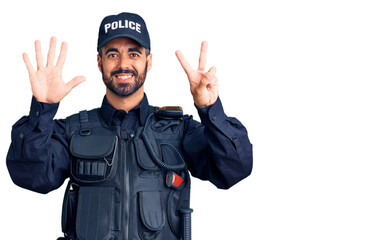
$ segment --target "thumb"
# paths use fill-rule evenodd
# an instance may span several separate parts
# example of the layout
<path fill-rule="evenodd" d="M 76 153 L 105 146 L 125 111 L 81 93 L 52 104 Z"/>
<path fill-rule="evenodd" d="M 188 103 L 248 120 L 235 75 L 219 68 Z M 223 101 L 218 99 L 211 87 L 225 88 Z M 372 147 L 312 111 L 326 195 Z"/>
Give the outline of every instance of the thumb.
<path fill-rule="evenodd" d="M 78 76 L 74 78 L 67 83 L 66 84 L 67 88 L 69 89 L 68 92 L 72 90 L 75 87 L 81 83 L 87 80 L 86 79 L 84 76 Z"/>
<path fill-rule="evenodd" d="M 209 85 L 209 84 L 214 82 L 216 78 L 215 76 L 216 72 L 216 68 L 214 67 L 215 66 L 211 67 L 209 71 L 203 74 L 203 76 L 199 84 L 199 87 L 202 88 L 207 87 L 205 86 Z"/>
<path fill-rule="evenodd" d="M 216 67 L 212 66 L 208 72 L 206 73 L 206 77 L 209 79 L 213 79 L 215 78 L 216 70 L 217 72 Z"/>

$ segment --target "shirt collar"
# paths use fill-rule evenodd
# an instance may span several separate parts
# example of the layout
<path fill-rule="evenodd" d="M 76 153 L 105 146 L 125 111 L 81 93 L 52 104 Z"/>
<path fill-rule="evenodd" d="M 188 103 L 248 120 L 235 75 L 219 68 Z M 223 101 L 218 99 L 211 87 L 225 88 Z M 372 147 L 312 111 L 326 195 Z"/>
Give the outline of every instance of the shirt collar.
<path fill-rule="evenodd" d="M 101 111 L 103 118 L 108 125 L 111 126 L 114 124 L 112 122 L 114 114 L 118 112 L 123 112 L 126 116 L 126 112 L 122 110 L 117 109 L 110 104 L 107 99 L 105 95 L 102 102 Z M 144 125 L 145 122 L 149 114 L 149 105 L 147 97 L 145 93 L 144 92 L 144 96 L 142 100 L 139 105 L 136 106 L 128 112 L 135 111 L 136 111 L 137 114 L 142 125 Z"/>

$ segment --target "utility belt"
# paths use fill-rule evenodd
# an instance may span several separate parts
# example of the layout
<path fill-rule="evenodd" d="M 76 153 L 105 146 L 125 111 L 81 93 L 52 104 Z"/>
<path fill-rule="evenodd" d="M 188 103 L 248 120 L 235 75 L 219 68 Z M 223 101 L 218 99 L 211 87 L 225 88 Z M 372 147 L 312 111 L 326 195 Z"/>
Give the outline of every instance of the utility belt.
<path fill-rule="evenodd" d="M 100 114 L 100 110 L 84 111 L 67 118 L 66 130 L 69 141 L 69 147 L 72 158 L 70 168 L 71 177 L 64 196 L 62 219 L 62 230 L 65 236 L 58 239 L 87 240 L 126 240 L 130 239 L 151 240 L 191 240 L 191 234 L 190 178 L 181 148 L 181 140 L 183 136 L 183 122 L 179 114 L 171 111 L 167 114 L 151 108 L 151 112 L 143 127 L 135 131 L 125 131 L 117 127 L 106 126 Z"/>

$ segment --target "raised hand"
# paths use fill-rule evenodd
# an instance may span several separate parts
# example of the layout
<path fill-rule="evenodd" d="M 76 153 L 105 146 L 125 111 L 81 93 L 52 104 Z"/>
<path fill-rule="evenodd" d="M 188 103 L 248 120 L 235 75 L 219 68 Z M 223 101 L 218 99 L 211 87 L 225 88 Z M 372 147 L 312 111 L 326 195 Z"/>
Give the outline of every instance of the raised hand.
<path fill-rule="evenodd" d="M 199 60 L 199 65 L 197 70 L 194 70 L 186 60 L 183 55 L 180 51 L 176 51 L 176 55 L 180 63 L 185 71 L 187 75 L 189 80 L 191 93 L 192 93 L 194 102 L 197 107 L 202 108 L 211 105 L 215 103 L 218 97 L 218 83 L 217 78 L 215 75 L 216 71 L 216 67 L 211 67 L 208 72 L 205 72 L 206 61 L 207 51 L 207 43 L 205 40 L 201 45 L 201 50 Z"/>
<path fill-rule="evenodd" d="M 62 80 L 62 69 L 66 58 L 67 46 L 66 42 L 62 42 L 60 53 L 56 65 L 54 65 L 56 43 L 57 41 L 55 37 L 51 37 L 47 60 L 46 68 L 43 64 L 43 59 L 40 40 L 35 41 L 35 47 L 37 67 L 36 72 L 31 63 L 27 53 L 23 53 L 23 59 L 27 68 L 29 75 L 32 91 L 34 96 L 39 102 L 52 103 L 58 103 L 77 85 L 86 80 L 84 76 L 78 76 L 66 83 Z"/>

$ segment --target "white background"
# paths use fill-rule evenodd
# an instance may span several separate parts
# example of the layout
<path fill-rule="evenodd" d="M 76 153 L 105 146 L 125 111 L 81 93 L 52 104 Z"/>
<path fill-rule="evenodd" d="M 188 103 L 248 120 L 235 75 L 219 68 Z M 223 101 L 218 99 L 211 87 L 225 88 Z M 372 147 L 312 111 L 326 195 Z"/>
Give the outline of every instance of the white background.
<path fill-rule="evenodd" d="M 28 77 L 21 55 L 25 50 L 34 61 L 34 40 L 41 39 L 45 56 L 52 35 L 69 44 L 68 55 L 63 74 L 67 81 L 77 75 L 86 75 L 87 81 L 75 89 L 62 101 L 56 117 L 63 118 L 82 109 L 91 109 L 100 105 L 105 91 L 96 62 L 96 44 L 99 24 L 104 16 L 125 11 L 139 13 L 146 21 L 150 32 L 153 58 L 153 67 L 147 78 L 146 91 L 151 105 L 181 105 L 186 113 L 196 115 L 186 77 L 174 54 L 175 50 L 180 49 L 191 64 L 196 68 L 201 40 L 209 40 L 208 66 L 216 65 L 220 88 L 220 94 L 227 115 L 237 117 L 247 128 L 254 147 L 254 166 L 252 175 L 229 190 L 217 190 L 212 184 L 195 179 L 192 186 L 193 228 L 193 239 L 260 239 L 264 240 L 309 239 L 391 239 L 391 152 L 391 93 L 391 7 L 388 1 L 364 0 L 292 1 L 285 0 L 265 1 L 170 0 L 158 1 L 72 1 L 10 1 L 0 9 L 0 72 L 1 76 L 0 101 L 2 113 L 0 155 L 3 160 L 0 166 L 0 221 L 1 239 L 56 239 L 60 234 L 60 216 L 64 187 L 45 195 L 38 194 L 19 188 L 13 184 L 6 169 L 5 160 L 10 142 L 11 125 L 29 112 L 31 93 Z"/>

